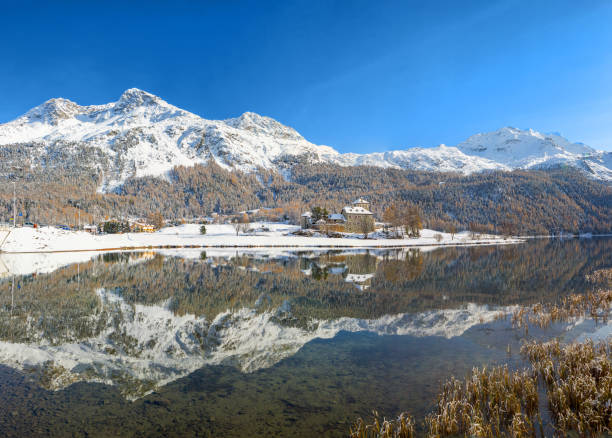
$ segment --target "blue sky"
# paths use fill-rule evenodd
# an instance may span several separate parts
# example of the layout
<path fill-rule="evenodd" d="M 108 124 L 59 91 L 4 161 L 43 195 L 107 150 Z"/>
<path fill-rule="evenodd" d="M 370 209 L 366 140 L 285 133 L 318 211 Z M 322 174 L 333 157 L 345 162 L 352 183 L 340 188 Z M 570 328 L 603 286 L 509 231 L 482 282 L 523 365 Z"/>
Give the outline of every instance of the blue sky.
<path fill-rule="evenodd" d="M 210 119 L 229 118 L 248 110 L 267 115 L 293 127 L 311 141 L 336 147 L 343 152 L 363 152 L 458 143 L 472 134 L 508 126 L 558 132 L 570 139 L 612 151 L 612 2 L 608 1 L 332 1 L 231 1 L 198 2 L 174 0 L 170 2 L 104 1 L 11 2 L 3 4 L 0 22 L 0 122 L 7 122 L 51 97 L 65 97 L 84 105 L 116 101 L 124 89 L 137 87 L 151 92 L 176 105 Z"/>

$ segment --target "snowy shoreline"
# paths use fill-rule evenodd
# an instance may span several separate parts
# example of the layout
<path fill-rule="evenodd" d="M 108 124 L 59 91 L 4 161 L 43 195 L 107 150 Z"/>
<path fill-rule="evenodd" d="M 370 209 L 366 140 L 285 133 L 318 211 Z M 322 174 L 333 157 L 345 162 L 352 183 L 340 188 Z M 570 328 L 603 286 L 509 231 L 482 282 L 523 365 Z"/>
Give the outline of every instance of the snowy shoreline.
<path fill-rule="evenodd" d="M 473 240 L 467 231 L 453 235 L 432 230 L 422 230 L 421 237 L 417 238 L 389 239 L 363 239 L 356 235 L 339 238 L 298 236 L 288 234 L 300 228 L 292 225 L 273 223 L 254 223 L 253 228 L 257 229 L 263 226 L 266 230 L 247 235 L 236 235 L 234 228 L 230 225 L 206 225 L 207 232 L 204 236 L 199 233 L 200 224 L 186 224 L 174 227 L 168 227 L 154 233 L 136 233 L 93 235 L 86 232 L 62 230 L 54 227 L 32 228 L 25 227 L 11 230 L 0 251 L 7 254 L 72 252 L 83 251 L 104 251 L 199 248 L 285 248 L 289 249 L 384 248 L 428 247 L 437 246 L 463 246 L 513 244 L 522 243 L 525 239 L 513 238 L 504 239 L 500 236 L 483 235 Z"/>

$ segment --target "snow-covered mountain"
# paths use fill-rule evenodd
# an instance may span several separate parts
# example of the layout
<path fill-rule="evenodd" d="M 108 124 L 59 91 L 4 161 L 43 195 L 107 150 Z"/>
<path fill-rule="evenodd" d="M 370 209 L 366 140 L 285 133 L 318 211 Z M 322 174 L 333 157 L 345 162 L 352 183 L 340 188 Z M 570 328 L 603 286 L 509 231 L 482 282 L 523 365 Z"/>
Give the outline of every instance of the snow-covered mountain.
<path fill-rule="evenodd" d="M 577 167 L 586 171 L 598 179 L 612 180 L 612 153 L 597 150 L 582 143 L 572 143 L 557 134 L 543 134 L 532 129 L 524 130 L 506 127 L 494 132 L 473 135 L 456 147 L 465 154 L 490 160 L 501 163 L 512 169 L 519 168 L 523 169 L 542 168 L 566 165 Z"/>
<path fill-rule="evenodd" d="M 503 128 L 496 132 L 474 135 L 456 147 L 442 145 L 432 148 L 418 148 L 366 154 L 341 154 L 329 146 L 316 145 L 306 140 L 296 131 L 270 118 L 247 112 L 239 117 L 222 121 L 207 120 L 172 105 L 158 97 L 138 89 L 129 89 L 115 102 L 103 105 L 81 106 L 64 98 L 52 99 L 10 122 L 0 125 L 0 146 L 18 148 L 28 164 L 34 167 L 61 166 L 71 161 L 86 162 L 104 174 L 101 191 L 110 191 L 132 176 L 163 176 L 175 165 L 192 165 L 213 160 L 226 169 L 253 172 L 260 168 L 276 170 L 289 177 L 292 164 L 299 162 L 318 163 L 322 162 L 346 166 L 366 165 L 406 169 L 459 172 L 466 174 L 487 170 L 531 169 L 562 165 L 578 167 L 594 177 L 612 181 L 612 153 L 599 151 L 579 143 L 572 143 L 557 135 L 545 135 L 532 130 L 525 131 L 513 128 Z"/>
<path fill-rule="evenodd" d="M 322 161 L 322 155 L 339 155 L 334 149 L 310 144 L 294 130 L 266 117 L 247 112 L 238 118 L 221 121 L 210 121 L 171 105 L 156 96 L 137 89 L 130 89 L 123 93 L 118 101 L 104 105 L 80 106 L 66 99 L 52 99 L 33 109 L 20 118 L 0 126 L 0 145 L 16 145 L 28 148 L 31 166 L 53 165 L 51 157 L 61 151 L 75 156 L 86 147 L 88 151 L 96 150 L 100 158 L 94 165 L 104 172 L 105 184 L 102 190 L 107 192 L 129 177 L 154 176 L 163 175 L 174 166 L 201 163 L 213 159 L 223 167 L 245 171 L 254 171 L 259 167 L 267 169 L 277 169 L 275 162 L 286 156 L 292 157 L 303 156 L 315 161 Z"/>

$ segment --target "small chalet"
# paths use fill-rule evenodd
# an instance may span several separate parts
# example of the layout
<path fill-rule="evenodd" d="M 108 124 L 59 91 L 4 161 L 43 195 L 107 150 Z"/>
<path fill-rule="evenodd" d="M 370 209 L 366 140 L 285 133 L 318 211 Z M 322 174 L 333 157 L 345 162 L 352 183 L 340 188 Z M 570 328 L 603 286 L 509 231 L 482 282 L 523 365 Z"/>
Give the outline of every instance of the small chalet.
<path fill-rule="evenodd" d="M 89 233 L 93 234 L 97 234 L 97 230 L 98 232 L 96 225 L 85 224 L 84 226 L 83 224 L 83 230 Z"/>
<path fill-rule="evenodd" d="M 151 233 L 155 231 L 155 227 L 151 224 L 149 224 L 144 222 L 134 221 L 130 221 L 129 225 L 131 233 L 132 232 L 147 232 Z"/>
<path fill-rule="evenodd" d="M 342 215 L 344 214 L 334 213 L 335 214 L 330 214 L 327 219 L 327 223 L 338 224 L 345 224 L 346 220 L 346 218 Z"/>

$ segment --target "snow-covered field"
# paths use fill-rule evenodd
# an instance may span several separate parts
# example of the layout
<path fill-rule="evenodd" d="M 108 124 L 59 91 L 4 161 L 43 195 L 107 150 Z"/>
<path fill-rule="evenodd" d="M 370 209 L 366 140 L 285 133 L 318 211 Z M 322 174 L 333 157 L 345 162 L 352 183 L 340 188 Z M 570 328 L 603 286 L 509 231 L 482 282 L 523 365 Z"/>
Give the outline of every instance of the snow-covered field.
<path fill-rule="evenodd" d="M 517 239 L 503 239 L 499 236 L 483 235 L 476 239 L 472 239 L 468 232 L 457 233 L 453 238 L 450 234 L 429 230 L 422 230 L 421 238 L 387 239 L 379 238 L 363 239 L 361 235 L 347 235 L 343 238 L 329 238 L 325 236 L 313 237 L 290 235 L 300 227 L 276 223 L 254 223 L 249 226 L 257 230 L 265 227 L 268 231 L 258 231 L 253 233 L 236 235 L 233 225 L 206 225 L 206 235 L 200 235 L 200 224 L 189 224 L 173 227 L 168 227 L 154 233 L 136 233 L 93 235 L 86 232 L 68 231 L 53 227 L 32 228 L 26 227 L 13 229 L 0 250 L 7 253 L 30 252 L 78 251 L 175 247 L 284 247 L 357 248 L 486 244 L 498 244 L 517 243 L 521 241 Z M 438 242 L 436 235 L 442 236 Z"/>

